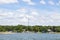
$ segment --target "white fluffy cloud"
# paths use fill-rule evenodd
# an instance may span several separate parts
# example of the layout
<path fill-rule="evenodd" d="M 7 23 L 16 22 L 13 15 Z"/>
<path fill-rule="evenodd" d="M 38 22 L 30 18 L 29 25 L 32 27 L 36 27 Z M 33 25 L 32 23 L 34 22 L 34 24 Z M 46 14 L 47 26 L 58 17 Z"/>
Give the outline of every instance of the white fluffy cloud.
<path fill-rule="evenodd" d="M 13 11 L 3 10 L 5 9 L 1 10 L 0 11 L 0 24 L 12 25 L 19 24 L 26 24 L 27 26 L 28 20 L 27 18 L 30 18 L 28 19 L 32 18 L 32 16 L 28 16 L 25 11 L 27 10 L 25 8 L 21 8 L 15 11 Z M 4 11 L 4 12 L 3 13 L 3 11 Z"/>
<path fill-rule="evenodd" d="M 14 25 L 21 24 L 28 25 L 28 18 L 29 20 L 29 25 L 60 25 L 60 14 L 58 12 L 54 12 L 44 11 L 42 13 L 41 9 L 38 13 L 36 10 L 31 11 L 32 9 L 21 8 L 14 11 L 10 11 L 2 9 L 4 10 L 0 10 L 0 24 L 3 25 Z M 3 13 L 3 11 L 4 11 L 4 12 Z M 22 12 L 21 13 L 21 11 L 22 11 Z M 25 11 L 26 11 L 26 12 L 25 13 Z M 28 12 L 29 12 L 29 13 L 28 14 Z"/>
<path fill-rule="evenodd" d="M 32 0 L 21 0 L 29 4 L 30 5 L 35 5 L 34 1 L 33 3 Z"/>
<path fill-rule="evenodd" d="M 51 5 L 55 5 L 56 4 L 52 1 L 47 2 Z"/>
<path fill-rule="evenodd" d="M 45 4 L 47 3 L 43 0 L 41 0 L 40 3 L 41 4 Z"/>
<path fill-rule="evenodd" d="M 27 9 L 25 8 L 21 8 L 17 10 L 18 12 L 23 13 L 27 13 Z"/>
<path fill-rule="evenodd" d="M 17 3 L 19 1 L 15 0 L 0 0 L 0 4 L 12 3 Z"/>

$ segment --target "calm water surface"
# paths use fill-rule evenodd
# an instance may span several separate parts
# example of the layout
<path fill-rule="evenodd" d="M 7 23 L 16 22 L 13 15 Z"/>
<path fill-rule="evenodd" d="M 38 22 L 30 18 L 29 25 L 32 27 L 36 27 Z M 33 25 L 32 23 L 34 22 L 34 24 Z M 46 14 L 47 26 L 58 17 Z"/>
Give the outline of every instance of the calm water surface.
<path fill-rule="evenodd" d="M 42 33 L 16 33 L 14 34 L 0 34 L 0 40 L 60 40 L 60 34 L 54 34 Z"/>

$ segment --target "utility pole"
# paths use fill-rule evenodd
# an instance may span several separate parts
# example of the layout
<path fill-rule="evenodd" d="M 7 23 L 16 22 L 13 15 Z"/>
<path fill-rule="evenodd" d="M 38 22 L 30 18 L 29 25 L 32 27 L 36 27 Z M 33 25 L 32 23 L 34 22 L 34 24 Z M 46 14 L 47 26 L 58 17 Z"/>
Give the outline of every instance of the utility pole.
<path fill-rule="evenodd" d="M 29 26 L 29 17 L 28 16 L 24 16 L 27 18 L 27 26 Z"/>
<path fill-rule="evenodd" d="M 27 15 L 27 24 L 29 27 L 29 17 Z"/>

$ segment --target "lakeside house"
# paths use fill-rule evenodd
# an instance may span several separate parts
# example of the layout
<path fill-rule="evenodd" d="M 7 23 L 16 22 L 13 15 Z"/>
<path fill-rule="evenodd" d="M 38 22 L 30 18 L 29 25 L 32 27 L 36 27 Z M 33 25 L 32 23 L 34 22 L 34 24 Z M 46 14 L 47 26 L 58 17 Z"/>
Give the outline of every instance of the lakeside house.
<path fill-rule="evenodd" d="M 53 32 L 51 29 L 46 30 L 50 33 Z"/>

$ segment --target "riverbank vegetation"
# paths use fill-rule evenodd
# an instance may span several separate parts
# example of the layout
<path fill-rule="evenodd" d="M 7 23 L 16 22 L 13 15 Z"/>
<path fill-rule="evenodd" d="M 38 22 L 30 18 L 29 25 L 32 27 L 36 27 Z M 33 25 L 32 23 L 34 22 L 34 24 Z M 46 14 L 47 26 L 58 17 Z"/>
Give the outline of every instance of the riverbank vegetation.
<path fill-rule="evenodd" d="M 1 26 L 0 24 L 0 32 L 7 32 L 5 31 L 11 32 L 9 31 L 14 32 L 28 32 L 26 31 L 33 32 L 60 32 L 60 26 L 37 26 L 39 25 L 31 26 L 27 26 L 23 25 L 11 26 Z"/>

